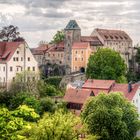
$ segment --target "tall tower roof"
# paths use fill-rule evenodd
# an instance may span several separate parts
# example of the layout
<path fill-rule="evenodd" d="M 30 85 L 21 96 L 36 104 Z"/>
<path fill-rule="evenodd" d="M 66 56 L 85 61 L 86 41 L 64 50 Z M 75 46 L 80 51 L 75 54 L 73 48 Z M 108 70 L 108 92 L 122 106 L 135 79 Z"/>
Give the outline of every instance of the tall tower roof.
<path fill-rule="evenodd" d="M 80 28 L 76 21 L 77 20 L 70 20 L 65 29 L 66 30 L 80 30 Z"/>

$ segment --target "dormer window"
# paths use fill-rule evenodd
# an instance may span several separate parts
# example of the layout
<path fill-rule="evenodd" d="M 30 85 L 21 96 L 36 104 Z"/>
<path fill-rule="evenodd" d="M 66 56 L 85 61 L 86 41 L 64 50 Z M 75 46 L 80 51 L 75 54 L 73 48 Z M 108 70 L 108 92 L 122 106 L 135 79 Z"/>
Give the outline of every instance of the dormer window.
<path fill-rule="evenodd" d="M 17 54 L 19 54 L 19 51 L 17 51 Z"/>
<path fill-rule="evenodd" d="M 90 96 L 95 96 L 95 95 L 93 91 L 92 90 Z"/>

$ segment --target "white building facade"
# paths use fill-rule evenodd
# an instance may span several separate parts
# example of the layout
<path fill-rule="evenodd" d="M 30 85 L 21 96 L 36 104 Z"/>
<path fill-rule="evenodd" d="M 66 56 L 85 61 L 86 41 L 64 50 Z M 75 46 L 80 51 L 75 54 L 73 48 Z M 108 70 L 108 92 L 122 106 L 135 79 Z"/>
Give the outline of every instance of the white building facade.
<path fill-rule="evenodd" d="M 0 88 L 4 88 L 9 89 L 12 82 L 15 78 L 17 74 L 17 73 L 21 73 L 25 71 L 29 71 L 35 73 L 35 74 L 39 74 L 38 65 L 29 48 L 26 42 L 0 42 Z M 26 77 L 27 80 L 35 80 L 35 77 Z"/>

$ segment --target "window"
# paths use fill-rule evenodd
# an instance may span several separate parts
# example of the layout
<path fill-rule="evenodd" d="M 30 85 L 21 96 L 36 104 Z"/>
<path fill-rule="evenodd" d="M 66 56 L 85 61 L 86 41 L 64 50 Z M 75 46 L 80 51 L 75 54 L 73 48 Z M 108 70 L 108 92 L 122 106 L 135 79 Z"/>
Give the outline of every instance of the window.
<path fill-rule="evenodd" d="M 16 61 L 18 61 L 18 57 L 16 57 Z"/>
<path fill-rule="evenodd" d="M 5 71 L 5 67 L 3 67 L 3 71 Z"/>
<path fill-rule="evenodd" d="M 75 61 L 77 61 L 77 57 L 75 57 Z"/>
<path fill-rule="evenodd" d="M 13 77 L 13 81 L 15 81 L 15 77 Z"/>
<path fill-rule="evenodd" d="M 19 71 L 19 70 L 17 66 L 17 71 Z"/>
<path fill-rule="evenodd" d="M 58 52 L 58 58 L 60 56 Z"/>
<path fill-rule="evenodd" d="M 61 57 L 63 57 L 63 54 L 61 54 Z"/>
<path fill-rule="evenodd" d="M 35 67 L 33 67 L 33 71 L 35 71 Z"/>
<path fill-rule="evenodd" d="M 27 81 L 30 81 L 30 77 L 27 77 Z"/>
<path fill-rule="evenodd" d="M 83 61 L 83 57 L 82 56 L 81 61 Z"/>
<path fill-rule="evenodd" d="M 74 52 L 77 54 L 77 51 Z"/>
<path fill-rule="evenodd" d="M 55 54 L 52 55 L 55 56 Z"/>
<path fill-rule="evenodd" d="M 35 81 L 35 77 L 32 77 L 32 80 Z"/>
<path fill-rule="evenodd" d="M 14 56 L 13 59 L 14 62 L 16 60 Z"/>
<path fill-rule="evenodd" d="M 10 71 L 13 71 L 13 67 L 10 67 Z"/>
<path fill-rule="evenodd" d="M 23 61 L 23 57 L 21 57 L 21 61 Z"/>
<path fill-rule="evenodd" d="M 29 70 L 27 71 L 30 71 L 30 67 L 26 68 Z"/>
<path fill-rule="evenodd" d="M 83 54 L 83 51 L 80 52 Z"/>
<path fill-rule="evenodd" d="M 28 57 L 28 61 L 30 61 L 30 57 Z"/>
<path fill-rule="evenodd" d="M 19 51 L 17 51 L 17 54 L 19 54 Z"/>

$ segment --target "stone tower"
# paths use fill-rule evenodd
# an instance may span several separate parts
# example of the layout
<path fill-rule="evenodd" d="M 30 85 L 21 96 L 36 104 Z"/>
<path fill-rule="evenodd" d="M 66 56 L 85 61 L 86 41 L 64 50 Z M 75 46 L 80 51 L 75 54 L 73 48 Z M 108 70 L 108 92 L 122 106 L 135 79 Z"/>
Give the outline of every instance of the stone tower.
<path fill-rule="evenodd" d="M 71 58 L 72 52 L 72 46 L 74 42 L 80 42 L 81 34 L 81 30 L 79 26 L 75 20 L 70 20 L 65 29 L 64 30 L 65 37 L 64 52 L 65 56 L 64 58 L 66 74 L 72 73 L 71 72 L 71 66 L 72 56 Z"/>

